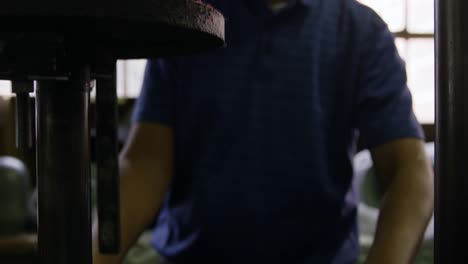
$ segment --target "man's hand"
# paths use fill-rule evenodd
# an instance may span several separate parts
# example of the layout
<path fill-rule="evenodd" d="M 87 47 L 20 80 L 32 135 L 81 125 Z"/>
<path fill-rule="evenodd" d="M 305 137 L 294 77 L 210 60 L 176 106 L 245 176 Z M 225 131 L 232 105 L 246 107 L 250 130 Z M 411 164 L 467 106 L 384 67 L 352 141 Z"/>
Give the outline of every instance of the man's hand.
<path fill-rule="evenodd" d="M 423 142 L 416 139 L 402 139 L 377 147 L 371 151 L 375 166 L 380 187 L 385 192 L 381 204 L 381 209 L 375 238 L 366 263 L 371 264 L 405 264 L 412 263 L 419 248 L 425 230 L 432 215 L 434 200 L 434 181 L 433 170 L 425 152 Z"/>
<path fill-rule="evenodd" d="M 173 174 L 173 133 L 172 129 L 166 126 L 157 124 L 140 123 L 133 126 L 128 140 L 119 160 L 121 183 L 121 252 L 119 256 L 103 255 L 99 253 L 97 242 L 97 223 L 95 223 L 93 232 L 94 238 L 93 263 L 98 264 L 116 264 L 121 262 L 129 249 L 135 242 L 139 236 L 150 224 L 155 218 L 162 204 Z"/>

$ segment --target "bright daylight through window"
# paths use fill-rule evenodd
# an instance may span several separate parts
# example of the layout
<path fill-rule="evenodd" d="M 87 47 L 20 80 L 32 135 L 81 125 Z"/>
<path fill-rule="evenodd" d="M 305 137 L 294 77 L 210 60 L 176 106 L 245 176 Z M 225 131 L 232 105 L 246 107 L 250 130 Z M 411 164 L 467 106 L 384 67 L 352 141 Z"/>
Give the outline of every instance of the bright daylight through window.
<path fill-rule="evenodd" d="M 373 8 L 387 23 L 390 29 L 394 33 L 397 38 L 396 42 L 402 57 L 406 63 L 408 75 L 408 84 L 413 95 L 414 109 L 419 121 L 423 123 L 434 123 L 434 19 L 434 5 L 433 1 L 427 0 L 360 0 L 365 4 Z"/>

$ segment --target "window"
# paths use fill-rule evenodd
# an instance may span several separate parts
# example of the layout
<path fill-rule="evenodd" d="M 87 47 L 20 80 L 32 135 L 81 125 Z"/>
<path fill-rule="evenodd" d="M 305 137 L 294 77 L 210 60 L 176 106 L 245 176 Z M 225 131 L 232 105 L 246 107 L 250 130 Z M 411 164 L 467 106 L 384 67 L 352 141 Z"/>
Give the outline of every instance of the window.
<path fill-rule="evenodd" d="M 434 71 L 434 2 L 429 0 L 359 0 L 374 9 L 387 23 L 390 29 L 396 35 L 396 43 L 402 57 L 406 62 L 408 77 L 408 84 L 413 96 L 414 110 L 420 122 L 425 123 L 433 123 L 435 110 L 434 105 L 434 86 L 435 82 Z"/>
<path fill-rule="evenodd" d="M 126 60 L 124 61 L 118 61 L 117 66 L 117 74 L 118 78 L 117 83 L 117 92 L 119 97 L 129 97 L 131 98 L 139 96 L 141 86 L 143 81 L 144 70 L 146 66 L 146 60 Z"/>
<path fill-rule="evenodd" d="M 9 81 L 0 80 L 0 96 L 10 95 L 11 93 L 11 82 Z"/>

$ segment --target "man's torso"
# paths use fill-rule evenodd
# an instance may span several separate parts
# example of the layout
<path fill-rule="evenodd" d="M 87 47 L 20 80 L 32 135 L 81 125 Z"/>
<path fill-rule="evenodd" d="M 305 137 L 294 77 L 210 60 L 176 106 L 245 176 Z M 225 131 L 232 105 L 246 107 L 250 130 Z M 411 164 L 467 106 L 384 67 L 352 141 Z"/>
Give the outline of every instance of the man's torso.
<path fill-rule="evenodd" d="M 226 16 L 227 48 L 212 53 L 191 57 L 170 59 L 166 61 L 175 77 L 173 85 L 174 111 L 173 124 L 176 135 L 176 168 L 171 191 L 158 220 L 153 243 L 164 256 L 179 263 L 203 261 L 207 263 L 255 262 L 270 263 L 341 263 L 352 262 L 357 256 L 357 239 L 355 197 L 351 189 L 352 173 L 351 158 L 354 153 L 356 133 L 355 102 L 359 60 L 359 34 L 355 9 L 357 4 L 350 0 L 313 0 L 291 6 L 274 15 L 258 1 L 212 1 Z"/>

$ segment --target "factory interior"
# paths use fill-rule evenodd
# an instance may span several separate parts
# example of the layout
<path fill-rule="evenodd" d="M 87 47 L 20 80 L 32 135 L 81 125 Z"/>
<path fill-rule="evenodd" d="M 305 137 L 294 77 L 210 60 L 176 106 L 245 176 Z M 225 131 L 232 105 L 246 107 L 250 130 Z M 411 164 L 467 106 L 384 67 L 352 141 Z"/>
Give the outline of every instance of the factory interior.
<path fill-rule="evenodd" d="M 193 14 L 160 21 L 149 19 L 138 21 L 138 8 L 127 8 L 136 22 L 127 24 L 125 19 L 111 21 L 95 31 L 95 35 L 87 35 L 98 40 L 82 45 L 96 52 L 90 71 L 86 72 L 78 64 L 70 66 L 77 74 L 70 74 L 69 87 L 85 84 L 80 78 L 86 78 L 90 85 L 90 96 L 77 89 L 64 96 L 63 88 L 59 82 L 61 69 L 54 69 L 59 77 L 49 78 L 51 70 L 43 62 L 51 63 L 48 52 L 62 44 L 37 37 L 43 25 L 35 27 L 36 32 L 29 37 L 23 31 L 23 24 L 16 19 L 17 27 L 0 34 L 0 264 L 91 264 L 91 224 L 98 219 L 109 223 L 108 240 L 99 238 L 105 251 L 118 251 L 119 229 L 118 217 L 119 213 L 118 182 L 117 155 L 123 148 L 131 132 L 132 116 L 143 83 L 147 59 L 160 56 L 210 52 L 217 48 L 229 48 L 228 39 L 224 40 L 224 28 L 216 24 L 222 19 L 217 12 L 200 24 L 189 22 L 202 11 L 187 8 Z M 375 11 L 386 23 L 393 34 L 398 52 L 406 67 L 408 87 L 412 95 L 414 112 L 425 134 L 425 150 L 435 172 L 435 210 L 428 224 L 414 260 L 416 264 L 451 264 L 466 263 L 454 260 L 467 251 L 468 220 L 462 198 L 467 198 L 468 186 L 463 169 L 468 169 L 467 119 L 468 112 L 463 100 L 468 98 L 463 91 L 468 85 L 462 73 L 467 70 L 468 46 L 468 4 L 459 0 L 357 0 Z M 354 176 L 351 184 L 360 199 L 357 203 L 357 217 L 360 253 L 358 263 L 364 264 L 373 242 L 377 226 L 382 195 L 379 191 L 370 151 L 359 141 L 352 163 Z M 154 226 L 150 225 L 130 249 L 123 260 L 122 264 L 163 264 L 150 244 Z M 133 29 L 141 26 L 153 29 L 151 23 L 155 23 L 154 31 L 174 37 L 165 40 L 176 42 L 188 37 L 192 40 L 179 45 L 167 45 L 155 51 L 158 44 L 149 37 L 143 41 L 138 38 L 141 32 Z M 36 11 L 22 13 L 18 5 L 12 4 L 0 13 L 0 22 L 8 21 L 17 12 L 21 18 Z M 170 14 L 177 5 L 154 4 L 163 11 L 156 11 L 155 17 Z M 115 63 L 106 57 L 104 45 L 115 45 Z M 60 13 L 61 3 L 50 14 L 36 3 L 30 6 L 56 19 L 53 14 Z M 69 234 L 58 233 L 56 225 L 73 225 Z M 56 200 L 63 196 L 75 208 L 65 209 Z M 22 54 L 29 53 L 42 58 L 30 63 Z M 176 2 L 201 5 L 205 1 L 178 0 Z M 70 240 L 77 253 L 60 244 Z M 7 35 L 14 35 L 16 28 L 22 37 L 1 39 Z M 16 50 L 7 45 L 23 37 L 25 41 L 18 41 Z M 109 1 L 96 1 L 105 3 L 96 7 L 98 15 Z M 74 20 L 64 20 L 63 24 L 80 22 L 79 17 Z M 66 30 L 77 30 L 77 35 L 84 33 L 77 28 L 71 27 Z M 61 119 L 58 123 L 48 122 L 49 118 Z M 69 58 L 59 56 L 57 60 L 61 63 Z M 79 255 L 84 255 L 81 260 L 69 260 Z M 44 41 L 34 48 L 30 43 Z M 169 1 L 144 1 L 144 4 Z M 93 6 L 93 1 L 80 1 Z M 85 23 L 98 23 L 89 18 Z M 80 244 L 76 239 L 89 240 Z M 134 31 L 130 35 L 119 31 Z M 71 174 L 62 180 L 64 172 Z M 45 19 L 48 26 L 55 24 Z M 67 185 L 62 191 L 60 184 Z"/>

